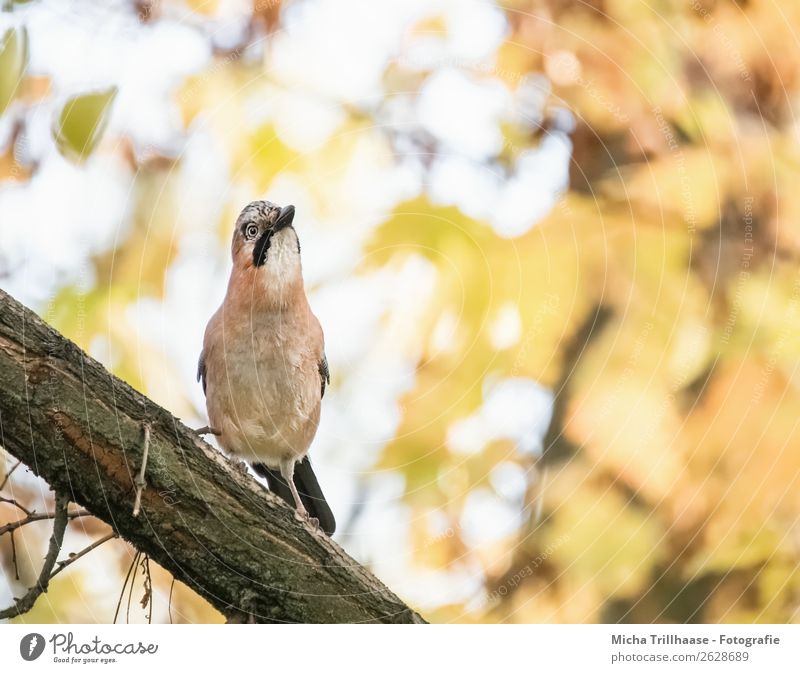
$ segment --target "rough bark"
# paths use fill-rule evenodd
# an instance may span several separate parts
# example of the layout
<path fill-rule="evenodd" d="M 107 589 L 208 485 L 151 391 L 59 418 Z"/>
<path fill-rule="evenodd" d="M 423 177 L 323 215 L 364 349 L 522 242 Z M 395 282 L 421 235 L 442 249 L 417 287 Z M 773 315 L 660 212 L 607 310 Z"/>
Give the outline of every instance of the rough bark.
<path fill-rule="evenodd" d="M 295 521 L 292 511 L 251 477 L 234 468 L 229 461 L 168 412 L 120 380 L 3 291 L 0 295 L 0 443 L 55 488 L 112 526 L 115 531 L 229 616 L 251 615 L 255 622 L 423 622 L 421 617 L 404 604 L 375 577 L 328 538 Z M 150 426 L 150 443 L 139 517 L 133 517 L 136 477 L 140 468 L 145 424 Z"/>

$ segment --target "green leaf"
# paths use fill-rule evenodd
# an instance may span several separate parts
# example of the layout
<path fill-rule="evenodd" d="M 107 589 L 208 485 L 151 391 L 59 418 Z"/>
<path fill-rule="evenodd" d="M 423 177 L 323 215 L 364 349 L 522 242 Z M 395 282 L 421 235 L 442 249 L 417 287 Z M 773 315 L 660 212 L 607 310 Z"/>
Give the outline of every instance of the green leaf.
<path fill-rule="evenodd" d="M 107 90 L 72 97 L 67 101 L 53 130 L 54 137 L 59 150 L 65 157 L 74 161 L 81 161 L 86 159 L 96 148 L 108 123 L 110 108 L 117 93 L 117 87 L 112 87 Z"/>
<path fill-rule="evenodd" d="M 28 56 L 28 39 L 25 28 L 12 29 L 6 31 L 0 44 L 0 115 L 4 112 L 15 97 L 27 66 Z"/>

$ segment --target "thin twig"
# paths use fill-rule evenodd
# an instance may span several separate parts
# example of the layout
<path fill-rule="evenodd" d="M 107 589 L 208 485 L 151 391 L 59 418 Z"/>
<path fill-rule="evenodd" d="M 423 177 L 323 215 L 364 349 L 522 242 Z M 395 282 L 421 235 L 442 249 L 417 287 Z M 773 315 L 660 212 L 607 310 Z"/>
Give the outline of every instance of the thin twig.
<path fill-rule="evenodd" d="M 171 611 L 173 591 L 175 584 L 175 578 L 173 575 L 172 580 L 170 587 L 168 602 L 168 611 L 170 623 L 171 624 L 173 623 L 172 610 Z"/>
<path fill-rule="evenodd" d="M 15 578 L 18 582 L 20 580 L 18 564 L 17 560 L 16 547 L 13 529 L 10 534 L 11 547 L 12 551 L 12 563 L 14 568 L 15 574 Z"/>
<path fill-rule="evenodd" d="M 18 460 L 11 468 L 6 474 L 3 480 L 0 484 L 0 490 L 2 490 L 6 485 L 9 479 L 15 470 L 22 464 L 22 460 Z"/>
<path fill-rule="evenodd" d="M 129 579 L 138 559 L 138 552 L 135 553 L 133 561 L 130 566 L 123 585 L 118 602 L 116 609 L 113 623 L 116 624 L 121 605 Z"/>
<path fill-rule="evenodd" d="M 137 551 L 134 561 L 134 572 L 129 586 L 129 590 L 127 603 L 126 618 L 126 624 L 130 624 L 130 609 L 132 597 L 132 594 L 135 582 L 136 574 L 137 576 L 138 562 L 142 553 Z"/>
<path fill-rule="evenodd" d="M 47 591 L 51 574 L 61 548 L 68 520 L 68 510 L 69 498 L 63 494 L 56 494 L 56 509 L 53 527 L 53 532 L 51 536 L 47 554 L 36 585 L 30 588 L 24 596 L 16 600 L 16 604 L 0 611 L 0 619 L 12 618 L 29 611 L 33 606 L 40 595 Z"/>
<path fill-rule="evenodd" d="M 149 423 L 145 423 L 144 428 L 143 451 L 141 464 L 139 473 L 134 481 L 136 488 L 135 501 L 133 511 L 133 517 L 138 517 L 141 505 L 141 499 L 143 490 L 146 484 L 145 479 L 145 474 L 148 458 L 151 432 Z"/>
<path fill-rule="evenodd" d="M 24 518 L 14 522 L 12 522 L 0 527 L 0 536 L 8 532 L 12 532 L 18 528 L 33 522 L 55 518 L 57 512 L 46 512 L 40 513 L 32 512 Z M 85 516 L 91 516 L 90 512 L 86 510 L 80 510 L 76 512 L 71 512 L 66 515 L 69 520 Z"/>
<path fill-rule="evenodd" d="M 92 551 L 109 540 L 119 537 L 117 533 L 113 531 L 112 532 L 94 542 L 86 547 L 82 550 L 76 553 L 70 554 L 68 558 L 57 562 L 58 567 L 54 570 L 50 576 L 50 580 L 67 567 L 79 559 Z"/>
<path fill-rule="evenodd" d="M 0 496 L 0 502 L 10 504 L 16 507 L 22 511 L 29 516 L 33 514 L 34 512 L 28 509 L 17 501 L 16 499 L 11 498 L 7 498 L 3 496 Z"/>
<path fill-rule="evenodd" d="M 148 614 L 148 623 L 152 624 L 152 581 L 149 563 L 149 557 L 146 553 L 141 563 L 141 565 L 143 572 L 143 581 L 144 593 L 141 602 L 142 608 L 144 609 L 149 607 Z"/>

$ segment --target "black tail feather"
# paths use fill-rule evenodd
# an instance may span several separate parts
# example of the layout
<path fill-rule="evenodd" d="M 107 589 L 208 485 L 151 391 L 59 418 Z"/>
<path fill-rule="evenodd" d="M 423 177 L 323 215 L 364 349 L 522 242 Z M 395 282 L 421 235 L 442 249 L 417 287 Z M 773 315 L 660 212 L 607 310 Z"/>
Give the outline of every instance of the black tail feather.
<path fill-rule="evenodd" d="M 294 475 L 294 482 L 303 503 L 311 517 L 317 518 L 323 531 L 330 536 L 334 533 L 336 525 L 334 516 L 326 500 L 311 465 L 307 455 L 303 460 L 295 464 Z M 295 505 L 294 500 L 288 485 L 278 470 L 270 468 L 263 464 L 252 464 L 254 471 L 260 476 L 266 478 L 270 490 L 279 496 L 291 506 Z"/>

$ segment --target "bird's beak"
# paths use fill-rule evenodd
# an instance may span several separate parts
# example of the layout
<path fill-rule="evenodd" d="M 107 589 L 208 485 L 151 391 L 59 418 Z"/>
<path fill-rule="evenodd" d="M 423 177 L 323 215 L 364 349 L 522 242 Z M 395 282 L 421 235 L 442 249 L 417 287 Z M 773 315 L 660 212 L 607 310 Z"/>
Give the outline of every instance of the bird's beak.
<path fill-rule="evenodd" d="M 291 225 L 292 224 L 295 212 L 295 207 L 292 205 L 287 205 L 282 208 L 277 219 L 276 219 L 273 229 L 277 231 Z"/>

